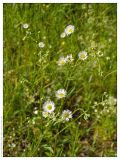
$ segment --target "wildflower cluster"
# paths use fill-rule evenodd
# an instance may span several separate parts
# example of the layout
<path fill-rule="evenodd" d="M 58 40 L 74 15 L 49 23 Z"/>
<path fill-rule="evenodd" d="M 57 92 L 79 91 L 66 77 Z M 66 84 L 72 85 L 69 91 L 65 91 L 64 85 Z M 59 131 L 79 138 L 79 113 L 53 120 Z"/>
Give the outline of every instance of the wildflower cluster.
<path fill-rule="evenodd" d="M 112 96 L 108 96 L 106 92 L 104 92 L 105 99 L 103 100 L 101 101 L 103 102 L 99 102 L 99 103 L 95 101 L 94 104 L 94 106 L 92 108 L 94 109 L 94 113 L 95 112 L 98 119 L 98 120 L 104 116 L 105 116 L 108 112 L 110 117 L 111 113 L 115 113 L 116 112 L 116 108 L 115 108 L 117 100 L 115 100 L 117 99 Z M 99 105 L 100 107 L 102 109 L 99 109 Z"/>
<path fill-rule="evenodd" d="M 58 63 L 59 66 L 63 66 L 64 65 L 68 62 L 73 62 L 74 60 L 73 56 L 72 55 L 72 54 L 68 55 L 66 57 L 62 56 L 59 58 Z M 61 38 L 65 38 L 64 37 L 69 35 L 73 33 L 75 29 L 75 26 L 71 25 L 69 25 L 65 28 L 64 32 L 60 35 Z M 83 60 L 87 59 L 88 56 L 87 53 L 88 52 L 82 51 L 78 53 L 78 57 L 79 59 L 85 61 Z"/>
<path fill-rule="evenodd" d="M 66 63 L 70 63 L 74 61 L 74 59 L 72 55 L 72 54 L 68 55 L 66 57 L 62 56 L 61 56 L 58 61 L 58 65 L 61 66 L 65 65 Z"/>
<path fill-rule="evenodd" d="M 74 59 L 72 55 L 72 54 L 68 55 L 66 57 L 62 56 L 59 58 L 58 63 L 59 66 L 63 66 L 67 63 L 70 63 L 74 61 Z M 85 60 L 86 60 L 88 56 L 87 53 L 88 52 L 82 51 L 78 53 L 78 57 L 79 59 L 84 61 Z"/>
<path fill-rule="evenodd" d="M 61 33 L 60 37 L 63 38 L 66 36 L 68 36 L 74 32 L 75 28 L 73 25 L 68 25 L 65 29 L 63 33 Z"/>
<path fill-rule="evenodd" d="M 44 118 L 51 117 L 49 118 L 53 118 L 54 115 L 54 119 L 56 119 L 54 111 L 55 109 L 55 103 L 49 100 L 47 101 L 43 104 L 43 110 L 42 114 Z M 70 118 L 71 120 L 72 116 L 72 112 L 69 110 L 64 110 L 62 113 L 62 114 L 59 118 L 66 121 L 69 121 Z M 66 97 L 67 93 L 65 89 L 61 89 L 57 90 L 55 94 L 57 99 L 61 99 Z"/>
<path fill-rule="evenodd" d="M 42 42 L 39 42 L 38 46 L 41 48 L 44 48 L 45 46 L 46 45 Z"/>

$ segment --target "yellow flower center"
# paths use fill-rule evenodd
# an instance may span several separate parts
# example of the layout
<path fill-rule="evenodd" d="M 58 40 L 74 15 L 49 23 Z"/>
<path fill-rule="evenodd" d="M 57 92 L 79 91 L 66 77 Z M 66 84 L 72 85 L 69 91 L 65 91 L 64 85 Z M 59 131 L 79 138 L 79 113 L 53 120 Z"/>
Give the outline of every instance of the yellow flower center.
<path fill-rule="evenodd" d="M 50 106 L 49 104 L 47 107 L 48 110 L 51 110 L 52 108 L 51 104 Z"/>
<path fill-rule="evenodd" d="M 65 64 L 65 61 L 63 60 L 62 59 L 60 63 L 63 65 Z"/>
<path fill-rule="evenodd" d="M 85 58 L 85 54 L 81 54 L 81 58 Z"/>
<path fill-rule="evenodd" d="M 67 31 L 71 33 L 72 32 L 73 32 L 72 28 L 71 28 Z"/>
<path fill-rule="evenodd" d="M 59 93 L 59 97 L 64 97 L 64 93 Z"/>
<path fill-rule="evenodd" d="M 65 113 L 64 116 L 64 118 L 68 118 L 69 117 L 69 113 Z"/>

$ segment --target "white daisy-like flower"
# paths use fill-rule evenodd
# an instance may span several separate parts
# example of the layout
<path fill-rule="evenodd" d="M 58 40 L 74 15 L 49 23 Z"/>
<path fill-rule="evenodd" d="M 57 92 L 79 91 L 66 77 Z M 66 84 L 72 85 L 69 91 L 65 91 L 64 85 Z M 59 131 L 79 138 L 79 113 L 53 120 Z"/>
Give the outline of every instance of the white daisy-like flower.
<path fill-rule="evenodd" d="M 78 55 L 79 59 L 83 60 L 87 59 L 88 55 L 87 57 L 87 52 L 83 51 L 81 52 L 79 52 Z"/>
<path fill-rule="evenodd" d="M 25 23 L 26 24 L 22 24 L 22 26 L 25 30 L 26 29 L 29 27 L 29 24 Z"/>
<path fill-rule="evenodd" d="M 49 113 L 45 111 L 43 111 L 42 114 L 43 117 L 46 118 L 49 116 Z"/>
<path fill-rule="evenodd" d="M 64 31 L 63 33 L 61 33 L 60 37 L 63 38 L 65 38 L 66 34 Z"/>
<path fill-rule="evenodd" d="M 68 25 L 65 29 L 64 31 L 67 36 L 73 33 L 75 29 L 76 28 L 72 25 Z"/>
<path fill-rule="evenodd" d="M 58 61 L 58 65 L 61 66 L 65 65 L 66 61 L 66 58 L 64 57 L 60 57 Z"/>
<path fill-rule="evenodd" d="M 42 42 L 39 42 L 38 46 L 41 48 L 44 48 L 45 46 L 46 45 Z"/>
<path fill-rule="evenodd" d="M 51 113 L 55 110 L 55 106 L 54 102 L 53 102 L 49 100 L 50 101 L 46 101 L 43 105 L 43 108 L 45 112 Z"/>
<path fill-rule="evenodd" d="M 66 121 L 69 121 L 70 118 L 71 120 L 72 116 L 72 112 L 71 111 L 67 109 L 68 110 L 64 110 L 62 113 L 62 119 Z"/>
<path fill-rule="evenodd" d="M 74 61 L 73 56 L 72 58 L 72 54 L 66 56 L 66 61 L 70 62 Z"/>
<path fill-rule="evenodd" d="M 56 91 L 56 97 L 59 99 L 66 97 L 67 92 L 66 91 L 65 89 L 60 89 Z"/>

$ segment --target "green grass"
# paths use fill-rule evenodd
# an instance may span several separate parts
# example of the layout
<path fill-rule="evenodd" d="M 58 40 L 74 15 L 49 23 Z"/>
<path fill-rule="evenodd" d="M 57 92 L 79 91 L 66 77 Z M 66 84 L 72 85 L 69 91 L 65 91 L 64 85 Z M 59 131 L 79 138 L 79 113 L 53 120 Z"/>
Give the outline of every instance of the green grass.
<path fill-rule="evenodd" d="M 59 157 L 64 156 L 73 157 L 116 156 L 116 140 L 116 103 L 115 101 L 117 96 L 116 86 L 117 54 L 117 42 L 116 38 L 117 4 L 4 4 L 4 62 L 4 157 L 14 156 L 23 157 L 21 156 L 31 157 L 53 157 Z M 49 99 L 55 103 L 55 117 L 48 117 L 46 118 L 42 116 L 43 108 L 43 104 Z M 63 66 L 58 66 L 58 61 L 61 55 L 66 56 L 72 53 L 74 61 L 70 63 L 67 63 Z M 75 32 L 64 38 L 59 38 L 64 29 L 70 24 L 75 26 Z M 74 117 L 64 122 L 61 118 L 62 111 L 67 109 L 71 110 Z M 59 100 L 55 95 L 56 91 L 61 88 L 65 89 L 67 93 L 66 97 Z M 78 58 L 78 53 L 81 51 L 86 51 L 88 55 L 87 59 L 83 61 Z M 38 43 L 42 41 L 46 44 L 44 48 L 39 48 Z M 25 23 L 29 24 L 29 29 L 24 29 L 21 25 Z M 36 109 L 39 114 L 33 114 Z"/>

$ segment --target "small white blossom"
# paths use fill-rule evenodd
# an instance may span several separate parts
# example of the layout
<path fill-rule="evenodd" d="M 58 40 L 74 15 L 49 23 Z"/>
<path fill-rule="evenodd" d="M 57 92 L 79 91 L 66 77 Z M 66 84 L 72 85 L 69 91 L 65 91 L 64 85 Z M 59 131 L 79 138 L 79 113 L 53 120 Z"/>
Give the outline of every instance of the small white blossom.
<path fill-rule="evenodd" d="M 42 42 L 39 42 L 38 46 L 41 48 L 44 48 L 45 46 L 46 45 Z"/>
<path fill-rule="evenodd" d="M 70 121 L 68 120 L 72 118 L 72 112 L 69 110 L 64 110 L 62 113 L 62 119 L 66 121 Z"/>
<path fill-rule="evenodd" d="M 35 110 L 33 113 L 37 115 L 38 114 L 38 110 Z"/>
<path fill-rule="evenodd" d="M 55 110 L 55 106 L 54 102 L 53 102 L 49 100 L 47 101 L 43 104 L 43 108 L 45 112 L 51 113 Z"/>
<path fill-rule="evenodd" d="M 66 35 L 64 31 L 63 33 L 61 33 L 60 37 L 63 38 L 65 38 Z"/>
<path fill-rule="evenodd" d="M 81 123 L 82 122 L 78 122 L 79 126 Z"/>
<path fill-rule="evenodd" d="M 64 31 L 67 36 L 73 33 L 75 29 L 76 28 L 72 25 L 68 25 L 65 29 Z"/>
<path fill-rule="evenodd" d="M 22 24 L 22 26 L 25 30 L 26 29 L 29 27 L 29 24 L 25 23 L 26 24 Z"/>
<path fill-rule="evenodd" d="M 60 89 L 56 91 L 56 97 L 59 99 L 66 97 L 67 92 L 66 91 L 65 89 Z"/>
<path fill-rule="evenodd" d="M 13 143 L 12 142 L 11 147 L 15 148 L 17 146 L 15 145 L 17 144 Z"/>
<path fill-rule="evenodd" d="M 97 57 L 102 57 L 103 55 L 104 54 L 100 52 L 102 51 L 98 51 L 96 54 L 99 56 Z"/>
<path fill-rule="evenodd" d="M 78 55 L 79 59 L 83 60 L 87 59 L 88 55 L 87 57 L 87 52 L 83 51 L 81 52 L 79 52 Z"/>
<path fill-rule="evenodd" d="M 66 61 L 71 62 L 75 61 L 74 60 L 74 57 L 73 59 L 72 54 L 66 56 Z"/>
<path fill-rule="evenodd" d="M 58 64 L 59 66 L 63 66 L 66 62 L 66 58 L 62 57 L 60 57 L 59 61 L 58 59 Z"/>

